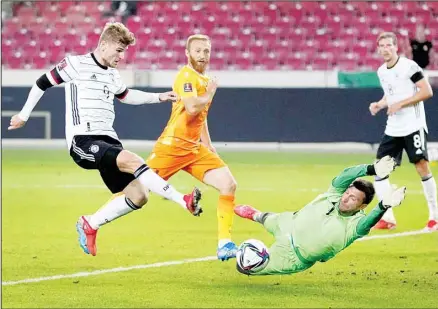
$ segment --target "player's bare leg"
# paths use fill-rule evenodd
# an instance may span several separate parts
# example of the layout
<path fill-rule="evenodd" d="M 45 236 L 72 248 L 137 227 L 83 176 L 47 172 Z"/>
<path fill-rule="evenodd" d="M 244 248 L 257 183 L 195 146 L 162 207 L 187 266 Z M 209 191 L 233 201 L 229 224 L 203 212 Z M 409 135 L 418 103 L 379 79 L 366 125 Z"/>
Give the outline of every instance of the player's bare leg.
<path fill-rule="evenodd" d="M 203 181 L 204 183 L 217 189 L 220 193 L 217 210 L 218 226 L 218 248 L 217 253 L 218 259 L 223 261 L 236 257 L 237 247 L 231 240 L 231 229 L 233 221 L 234 199 L 237 183 L 228 167 L 225 166 L 206 172 Z"/>
<path fill-rule="evenodd" d="M 426 199 L 429 211 L 429 218 L 425 228 L 425 230 L 435 231 L 438 230 L 438 220 L 437 191 L 437 187 L 436 182 L 431 172 L 428 161 L 423 159 L 416 163 L 415 162 L 415 167 L 422 180 L 422 185 L 424 193 L 425 199 Z"/>

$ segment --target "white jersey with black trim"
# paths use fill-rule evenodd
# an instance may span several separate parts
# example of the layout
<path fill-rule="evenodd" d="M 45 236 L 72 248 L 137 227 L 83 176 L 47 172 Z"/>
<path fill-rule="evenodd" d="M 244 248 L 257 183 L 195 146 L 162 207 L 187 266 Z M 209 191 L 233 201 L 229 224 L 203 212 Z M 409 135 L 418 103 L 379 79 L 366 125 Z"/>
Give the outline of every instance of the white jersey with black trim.
<path fill-rule="evenodd" d="M 68 56 L 62 60 L 48 76 L 51 79 L 58 84 L 65 82 L 66 118 L 66 123 L 65 130 L 68 147 L 70 149 L 74 135 L 106 135 L 118 140 L 118 137 L 113 127 L 115 117 L 114 104 L 114 96 L 121 98 L 127 93 L 127 87 L 121 80 L 118 70 L 104 66 L 98 63 L 92 52 L 84 55 L 74 56 Z"/>
<path fill-rule="evenodd" d="M 423 70 L 412 60 L 400 56 L 394 66 L 388 68 L 386 63 L 381 66 L 377 72 L 378 76 L 389 106 L 411 97 L 415 95 L 418 90 L 415 83 L 423 78 Z M 403 108 L 393 115 L 388 116 L 385 132 L 386 135 L 397 137 L 406 136 L 423 128 L 427 133 L 427 127 L 423 101 L 419 103 Z"/>

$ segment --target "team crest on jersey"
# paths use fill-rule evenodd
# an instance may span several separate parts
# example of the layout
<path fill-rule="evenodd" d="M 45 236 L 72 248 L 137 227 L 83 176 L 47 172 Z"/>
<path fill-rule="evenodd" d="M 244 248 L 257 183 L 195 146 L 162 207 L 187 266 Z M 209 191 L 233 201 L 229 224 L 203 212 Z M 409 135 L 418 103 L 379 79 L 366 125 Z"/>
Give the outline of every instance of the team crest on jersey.
<path fill-rule="evenodd" d="M 90 146 L 90 151 L 93 153 L 97 153 L 99 151 L 99 147 L 98 145 L 94 145 L 94 144 Z"/>
<path fill-rule="evenodd" d="M 66 59 L 64 59 L 58 64 L 57 68 L 59 72 L 60 71 L 64 69 L 67 65 Z"/>
<path fill-rule="evenodd" d="M 193 91 L 192 86 L 192 84 L 190 83 L 185 83 L 183 87 L 185 93 L 186 92 L 191 92 Z"/>

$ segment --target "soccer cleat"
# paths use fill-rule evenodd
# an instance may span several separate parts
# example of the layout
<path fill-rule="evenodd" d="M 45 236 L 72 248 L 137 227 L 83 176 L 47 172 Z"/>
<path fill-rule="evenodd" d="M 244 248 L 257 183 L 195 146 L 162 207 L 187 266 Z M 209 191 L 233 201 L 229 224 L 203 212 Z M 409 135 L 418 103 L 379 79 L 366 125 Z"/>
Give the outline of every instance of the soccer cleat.
<path fill-rule="evenodd" d="M 76 228 L 79 235 L 79 243 L 81 247 L 86 254 L 90 254 L 94 256 L 96 256 L 97 251 L 96 244 L 96 240 L 97 230 L 93 229 L 89 224 L 86 217 L 85 216 L 81 216 L 78 221 L 76 225 Z"/>
<path fill-rule="evenodd" d="M 438 231 L 438 221 L 434 220 L 429 220 L 425 228 L 424 229 L 424 230 L 429 231 Z"/>
<path fill-rule="evenodd" d="M 200 215 L 203 211 L 201 205 L 200 207 L 199 202 L 201 199 L 201 191 L 197 188 L 195 187 L 192 192 L 193 193 L 184 195 L 184 200 L 186 203 L 186 207 L 189 211 L 189 212 L 195 216 L 200 216 Z"/>
<path fill-rule="evenodd" d="M 234 208 L 234 213 L 240 217 L 245 218 L 250 220 L 255 221 L 254 216 L 259 213 L 261 212 L 258 210 L 248 205 L 239 205 Z"/>
<path fill-rule="evenodd" d="M 217 250 L 217 255 L 218 259 L 222 261 L 226 261 L 231 258 L 235 258 L 238 250 L 238 247 L 232 242 L 228 242 L 222 247 Z"/>
<path fill-rule="evenodd" d="M 372 228 L 377 229 L 384 229 L 391 230 L 396 228 L 396 224 L 394 223 L 388 222 L 382 219 L 377 222 L 377 224 Z"/>

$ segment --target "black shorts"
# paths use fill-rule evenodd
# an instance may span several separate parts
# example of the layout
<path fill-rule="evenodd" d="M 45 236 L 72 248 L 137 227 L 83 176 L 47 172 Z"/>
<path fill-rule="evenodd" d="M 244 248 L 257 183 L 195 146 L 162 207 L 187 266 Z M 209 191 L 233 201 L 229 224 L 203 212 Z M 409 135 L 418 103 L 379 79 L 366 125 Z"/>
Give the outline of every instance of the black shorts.
<path fill-rule="evenodd" d="M 411 163 L 416 163 L 423 159 L 428 161 L 427 144 L 427 134 L 422 128 L 418 131 L 414 132 L 409 135 L 402 137 L 394 137 L 384 134 L 382 138 L 381 142 L 377 151 L 377 160 L 387 155 L 392 156 L 396 161 L 398 165 L 401 165 L 403 149 L 405 149 Z"/>
<path fill-rule="evenodd" d="M 117 156 L 123 149 L 122 144 L 117 140 L 108 136 L 102 135 L 78 135 L 73 138 L 70 155 L 79 166 L 85 169 L 98 169 L 105 184 L 112 193 L 116 193 L 120 192 L 131 182 L 136 178 L 132 174 L 121 172 L 118 167 L 116 161 Z"/>

